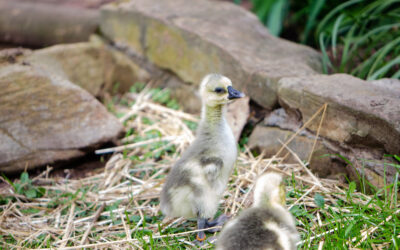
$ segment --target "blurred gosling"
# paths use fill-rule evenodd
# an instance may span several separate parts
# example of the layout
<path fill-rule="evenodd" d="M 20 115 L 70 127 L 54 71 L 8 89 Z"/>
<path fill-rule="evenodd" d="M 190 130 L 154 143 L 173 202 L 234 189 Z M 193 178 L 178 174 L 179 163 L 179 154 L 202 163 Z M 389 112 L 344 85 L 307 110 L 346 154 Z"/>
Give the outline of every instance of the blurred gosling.
<path fill-rule="evenodd" d="M 237 158 L 237 145 L 231 129 L 225 119 L 226 108 L 226 104 L 235 99 L 243 97 L 244 94 L 233 88 L 231 80 L 224 76 L 217 74 L 210 74 L 204 77 L 200 85 L 200 93 L 202 101 L 202 112 L 201 119 L 195 140 L 182 155 L 172 168 L 167 178 L 160 197 L 161 210 L 166 216 L 174 217 L 197 218 L 198 229 L 204 229 L 223 224 L 226 220 L 226 216 L 222 216 L 214 221 L 207 220 L 213 218 L 218 208 L 220 199 L 226 187 L 229 178 Z M 203 242 L 206 238 L 204 231 L 198 233 L 196 238 L 198 242 Z"/>
<path fill-rule="evenodd" d="M 285 194 L 284 185 L 282 180 L 282 176 L 276 173 L 268 173 L 261 176 L 257 181 L 254 193 L 254 202 L 252 207 L 244 211 L 237 217 L 227 223 L 218 237 L 217 246 L 216 250 L 238 250 L 242 249 L 251 250 L 259 250 L 263 249 L 274 250 L 292 250 L 297 249 L 296 244 L 299 240 L 299 235 L 296 229 L 294 219 L 288 210 L 285 209 Z"/>

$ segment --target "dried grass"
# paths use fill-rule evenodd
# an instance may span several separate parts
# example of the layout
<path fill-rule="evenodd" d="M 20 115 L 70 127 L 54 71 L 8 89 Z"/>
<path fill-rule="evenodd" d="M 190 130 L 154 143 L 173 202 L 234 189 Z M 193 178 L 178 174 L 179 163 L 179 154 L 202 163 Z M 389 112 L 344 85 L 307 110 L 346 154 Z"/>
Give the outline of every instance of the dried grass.
<path fill-rule="evenodd" d="M 134 135 L 121 140 L 127 145 L 95 151 L 99 153 L 114 153 L 104 169 L 94 171 L 91 176 L 81 179 L 51 178 L 48 170 L 33 179 L 35 187 L 44 187 L 47 193 L 41 198 L 29 199 L 23 195 L 16 194 L 11 185 L 1 190 L 2 197 L 13 197 L 13 201 L 1 206 L 0 219 L 0 234 L 13 236 L 16 241 L 15 245 L 4 243 L 5 248 L 20 248 L 28 242 L 35 242 L 41 234 L 43 239 L 35 247 L 40 248 L 75 249 L 88 248 L 108 248 L 112 249 L 129 248 L 142 249 L 143 243 L 162 238 L 167 240 L 157 242 L 158 246 L 182 244 L 193 248 L 190 236 L 196 232 L 195 223 L 181 218 L 173 218 L 152 222 L 147 219 L 151 216 L 160 216 L 159 211 L 158 199 L 165 175 L 182 152 L 195 137 L 192 131 L 184 121 L 198 121 L 197 117 L 153 103 L 147 89 L 138 94 L 129 94 L 128 97 L 136 101 L 129 111 L 121 105 L 116 108 L 128 112 L 121 118 L 127 129 L 131 128 L 140 136 L 145 137 L 147 131 L 156 130 L 160 132 L 159 137 L 133 143 Z M 248 148 L 239 154 L 236 170 L 231 179 L 220 206 L 225 212 L 234 216 L 241 210 L 251 206 L 251 191 L 257 176 L 266 171 L 273 170 L 295 179 L 297 184 L 307 186 L 302 196 L 298 199 L 288 198 L 288 208 L 300 203 L 311 209 L 315 208 L 314 196 L 316 192 L 330 193 L 334 196 L 344 199 L 346 193 L 342 184 L 335 180 L 321 179 L 313 175 L 292 150 L 285 143 L 280 152 L 288 152 L 298 158 L 298 164 L 284 164 L 284 157 L 274 157 L 267 159 L 261 154 L 255 158 Z M 133 161 L 128 158 L 134 156 L 140 157 L 148 153 L 153 154 L 171 146 L 175 146 L 175 153 L 163 155 L 162 159 L 148 158 L 143 161 Z M 153 236 L 145 235 L 135 238 L 131 235 L 139 229 L 151 230 Z M 154 150 L 147 146 L 153 143 L 162 141 L 169 142 Z M 185 227 L 186 231 L 166 234 L 167 229 Z M 141 218 L 135 223 L 130 222 L 132 216 Z M 335 210 L 330 199 L 325 205 Z M 315 217 L 315 227 L 322 223 Z M 27 209 L 34 209 L 32 213 L 23 212 Z M 293 186 L 289 185 L 287 191 L 293 190 Z M 320 235 L 312 235 L 312 238 L 323 237 Z M 361 204 L 369 201 L 360 199 Z M 62 197 L 65 193 L 74 194 Z M 342 209 L 341 213 L 346 213 L 346 209 Z M 372 232 L 366 229 L 365 234 Z M 153 122 L 143 122 L 149 119 Z"/>

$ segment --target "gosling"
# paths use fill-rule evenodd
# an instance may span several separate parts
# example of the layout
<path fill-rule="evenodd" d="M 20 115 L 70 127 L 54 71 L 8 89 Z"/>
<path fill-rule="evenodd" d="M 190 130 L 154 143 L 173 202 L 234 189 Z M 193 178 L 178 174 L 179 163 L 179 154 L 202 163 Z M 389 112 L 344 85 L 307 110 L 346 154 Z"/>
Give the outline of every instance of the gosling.
<path fill-rule="evenodd" d="M 218 238 L 216 250 L 235 250 L 244 249 L 259 250 L 263 249 L 276 250 L 294 250 L 299 239 L 299 236 L 295 226 L 295 221 L 289 211 L 284 208 L 285 202 L 285 192 L 281 175 L 274 173 L 269 173 L 261 176 L 257 181 L 254 193 L 254 198 L 253 207 L 248 209 L 243 212 L 236 218 L 228 222 L 222 231 Z"/>
<path fill-rule="evenodd" d="M 210 74 L 204 77 L 200 85 L 200 93 L 202 101 L 202 108 L 201 119 L 195 140 L 182 155 L 172 168 L 168 176 L 161 192 L 160 203 L 161 209 L 164 214 L 171 217 L 197 218 L 198 229 L 204 229 L 222 224 L 226 221 L 226 217 L 222 216 L 214 221 L 207 220 L 213 218 L 218 208 L 219 201 L 224 191 L 237 158 L 237 145 L 232 131 L 225 118 L 226 108 L 226 104 L 232 100 L 244 97 L 244 94 L 232 87 L 232 83 L 230 79 L 224 76 L 217 74 Z M 203 230 L 197 233 L 196 239 L 201 243 L 207 238 Z"/>

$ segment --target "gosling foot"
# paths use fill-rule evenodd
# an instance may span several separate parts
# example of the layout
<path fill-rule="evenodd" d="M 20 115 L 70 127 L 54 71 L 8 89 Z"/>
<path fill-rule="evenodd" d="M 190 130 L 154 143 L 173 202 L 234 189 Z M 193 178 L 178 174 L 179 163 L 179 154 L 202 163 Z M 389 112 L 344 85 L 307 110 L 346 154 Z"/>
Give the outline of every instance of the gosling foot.
<path fill-rule="evenodd" d="M 217 226 L 221 226 L 221 227 L 228 221 L 230 217 L 228 215 L 222 214 L 219 217 L 214 220 L 210 221 L 206 221 L 206 228 L 216 227 Z M 221 228 L 211 228 L 213 229 L 208 229 L 207 232 L 212 233 L 221 231 Z"/>
<path fill-rule="evenodd" d="M 214 220 L 210 221 L 204 218 L 198 218 L 197 222 L 198 224 L 198 229 L 204 229 L 208 230 L 198 232 L 196 236 L 196 240 L 193 242 L 198 246 L 203 246 L 205 242 L 209 242 L 212 243 L 216 240 L 215 237 L 211 237 L 207 239 L 205 232 L 212 233 L 217 232 L 221 230 L 221 228 L 216 228 L 208 229 L 206 228 L 221 226 L 221 227 L 228 221 L 229 217 L 229 216 L 223 214 Z"/>

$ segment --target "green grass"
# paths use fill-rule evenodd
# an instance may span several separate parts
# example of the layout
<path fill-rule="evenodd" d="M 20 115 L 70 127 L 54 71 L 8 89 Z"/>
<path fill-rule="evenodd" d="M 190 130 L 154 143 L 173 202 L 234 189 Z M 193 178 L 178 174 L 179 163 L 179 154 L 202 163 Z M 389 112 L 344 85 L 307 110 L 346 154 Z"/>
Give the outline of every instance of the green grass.
<path fill-rule="evenodd" d="M 400 78 L 400 0 L 358 0 L 336 1 L 316 0 L 299 1 L 287 0 L 251 0 L 252 10 L 269 30 L 271 34 L 308 45 L 320 50 L 323 56 L 323 69 L 325 73 L 347 73 L 368 80 L 375 80 L 381 78 Z M 233 1 L 239 4 L 242 1 Z"/>
<path fill-rule="evenodd" d="M 359 192 L 355 188 L 356 185 L 352 182 L 344 195 L 342 192 L 335 193 L 335 192 L 330 193 L 336 204 L 324 205 L 327 198 L 327 193 L 317 193 L 314 197 L 315 208 L 311 209 L 304 205 L 295 205 L 290 211 L 295 215 L 298 226 L 302 228 L 301 232 L 303 243 L 300 249 L 318 249 L 318 245 L 323 241 L 323 249 L 348 249 L 355 247 L 362 249 L 373 249 L 380 246 L 384 249 L 398 249 L 400 241 L 399 236 L 400 225 L 399 216 L 400 209 L 396 200 L 392 199 L 398 191 L 398 186 L 388 185 L 390 191 L 385 195 L 383 188 L 373 195 L 365 195 Z M 298 188 L 297 183 L 292 183 L 293 191 L 289 192 L 289 196 L 297 198 L 301 197 L 307 189 L 307 187 Z M 368 236 L 363 239 L 364 233 Z"/>
<path fill-rule="evenodd" d="M 325 68 L 331 68 L 332 72 L 348 73 L 361 78 L 369 80 L 374 80 L 385 77 L 399 78 L 400 70 L 400 28 L 400 12 L 399 1 L 372 1 L 352 0 L 340 4 L 323 18 L 317 27 L 316 34 L 319 38 L 320 48 L 325 51 L 324 55 L 325 59 Z"/>
<path fill-rule="evenodd" d="M 400 228 L 399 213 L 400 209 L 397 200 L 398 185 L 388 185 L 388 191 L 382 189 L 373 195 L 366 195 L 356 191 L 355 184 L 351 183 L 346 192 L 329 193 L 337 204 L 333 205 L 328 199 L 326 193 L 317 192 L 312 198 L 293 206 L 290 210 L 295 217 L 299 228 L 303 242 L 299 249 L 318 249 L 318 243 L 323 242 L 323 249 L 348 249 L 353 246 L 362 249 L 372 249 L 378 246 L 384 246 L 384 249 L 398 249 L 400 242 L 399 236 Z M 165 237 L 161 239 L 153 238 L 155 224 L 161 233 L 156 237 L 185 232 L 195 227 L 195 221 L 189 221 L 177 227 L 173 227 L 163 230 L 161 222 L 164 217 L 160 214 L 156 216 L 145 216 L 142 222 L 140 216 L 128 209 L 123 212 L 125 222 L 131 230 L 137 228 L 131 234 L 132 239 L 138 239 L 142 248 L 147 249 L 153 249 L 160 245 L 167 245 L 165 249 L 184 249 L 188 246 L 178 240 L 194 241 L 193 235 L 177 237 Z M 40 218 L 45 210 L 63 207 L 61 214 L 67 216 L 69 212 L 72 200 L 77 204 L 75 220 L 86 217 L 95 213 L 98 207 L 92 203 L 86 201 L 85 194 L 88 190 L 94 191 L 98 188 L 96 185 L 83 188 L 74 193 L 62 191 L 55 192 L 47 189 L 45 197 L 52 199 L 52 204 L 45 207 L 18 210 L 27 216 Z M 288 206 L 305 194 L 310 187 L 298 182 L 293 178 L 287 181 L 287 188 Z M 21 247 L 35 248 L 42 247 L 51 247 L 58 238 L 48 238 L 44 232 L 38 235 L 35 239 L 22 244 Z M 117 202 L 106 206 L 105 211 L 110 211 L 109 215 L 101 216 L 99 221 L 110 220 L 109 225 L 117 226 L 122 224 L 122 220 L 117 213 L 112 212 L 119 208 L 121 203 Z M 2 234 L 0 246 L 7 247 L 6 244 L 17 245 L 19 241 L 10 234 Z M 126 238 L 124 231 L 108 236 L 108 240 L 121 240 Z M 12 197 L 1 197 L 2 204 L 7 204 L 12 201 Z M 101 233 L 93 230 L 91 238 L 101 237 Z M 362 233 L 368 230 L 372 231 L 365 240 Z M 28 200 L 35 200 L 26 193 L 22 195 Z M 21 184 L 21 180 L 17 180 L 12 184 L 16 185 Z M 43 187 L 32 185 L 38 189 Z M 153 202 L 157 204 L 157 199 Z M 4 210 L 3 206 L 0 211 Z"/>

